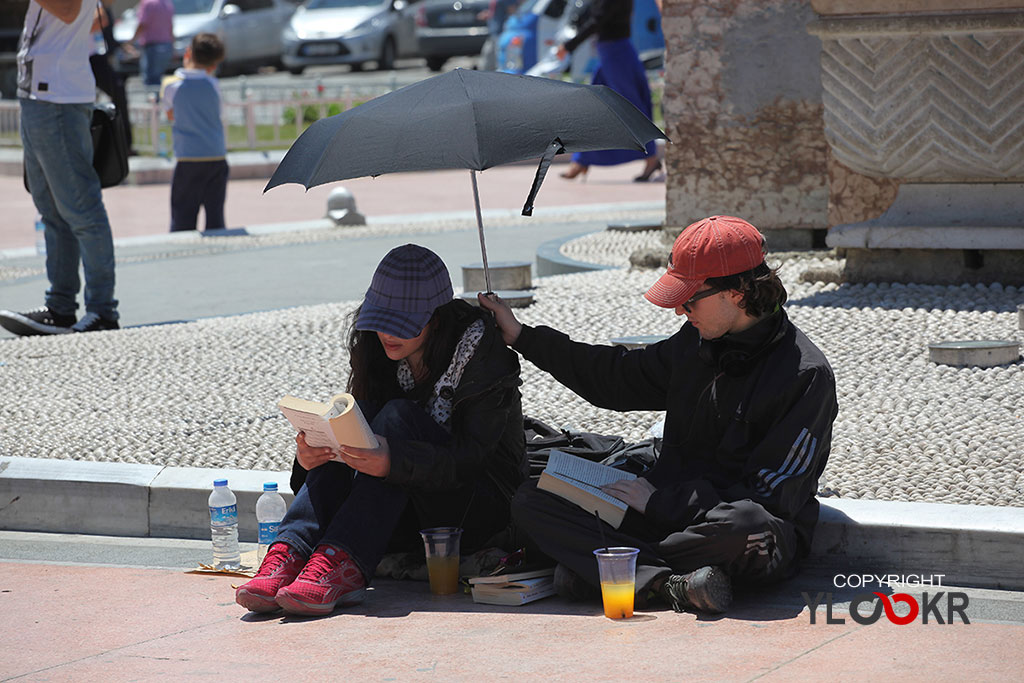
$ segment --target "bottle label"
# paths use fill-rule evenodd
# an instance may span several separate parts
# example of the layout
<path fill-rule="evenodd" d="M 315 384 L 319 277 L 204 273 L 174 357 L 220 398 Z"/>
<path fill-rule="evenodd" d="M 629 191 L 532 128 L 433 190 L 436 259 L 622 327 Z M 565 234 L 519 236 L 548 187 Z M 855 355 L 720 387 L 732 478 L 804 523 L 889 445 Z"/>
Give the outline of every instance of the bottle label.
<path fill-rule="evenodd" d="M 258 542 L 262 545 L 270 545 L 276 538 L 280 522 L 259 522 Z"/>
<path fill-rule="evenodd" d="M 211 526 L 229 526 L 237 524 L 237 505 L 219 507 L 210 507 Z"/>

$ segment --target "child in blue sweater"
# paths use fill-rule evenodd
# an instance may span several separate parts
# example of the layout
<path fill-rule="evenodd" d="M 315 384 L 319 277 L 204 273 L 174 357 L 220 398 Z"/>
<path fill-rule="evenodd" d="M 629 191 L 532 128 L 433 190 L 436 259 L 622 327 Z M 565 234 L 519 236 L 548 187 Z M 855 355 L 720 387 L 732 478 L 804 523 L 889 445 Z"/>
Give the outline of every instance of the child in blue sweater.
<path fill-rule="evenodd" d="M 171 185 L 171 231 L 196 230 L 200 205 L 205 209 L 205 230 L 225 228 L 224 209 L 228 176 L 224 130 L 221 118 L 221 100 L 217 79 L 212 75 L 224 57 L 224 45 L 214 33 L 199 33 L 194 37 L 183 58 L 184 68 L 180 68 L 164 84 L 160 102 L 172 123 L 174 154 L 177 160 Z"/>

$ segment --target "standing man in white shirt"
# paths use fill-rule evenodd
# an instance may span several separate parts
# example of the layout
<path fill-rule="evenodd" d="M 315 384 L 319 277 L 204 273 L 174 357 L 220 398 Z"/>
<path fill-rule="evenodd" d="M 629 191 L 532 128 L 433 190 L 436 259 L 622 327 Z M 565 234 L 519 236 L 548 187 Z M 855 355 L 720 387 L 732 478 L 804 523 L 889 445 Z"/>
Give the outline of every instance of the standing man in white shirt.
<path fill-rule="evenodd" d="M 97 7 L 87 0 L 31 0 L 27 11 L 18 51 L 18 92 L 26 181 L 34 203 L 45 225 L 46 269 L 50 286 L 45 295 L 45 307 L 22 313 L 0 310 L 0 325 L 18 335 L 40 335 L 118 329 L 117 302 L 114 298 L 115 266 L 111 229 L 102 198 L 100 180 L 92 165 L 93 151 L 90 125 L 96 86 L 89 62 L 91 43 L 90 30 Z M 80 287 L 79 262 L 85 274 L 84 298 L 86 314 L 76 322 L 77 296 Z"/>

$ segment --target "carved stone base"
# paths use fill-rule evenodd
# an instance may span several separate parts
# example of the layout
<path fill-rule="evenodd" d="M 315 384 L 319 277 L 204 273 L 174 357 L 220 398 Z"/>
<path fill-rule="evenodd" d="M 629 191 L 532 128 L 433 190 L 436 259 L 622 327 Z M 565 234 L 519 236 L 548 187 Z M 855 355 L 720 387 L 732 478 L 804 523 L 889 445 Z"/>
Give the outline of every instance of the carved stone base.
<path fill-rule="evenodd" d="M 1024 284 L 1024 183 L 909 183 L 901 186 L 895 201 L 885 213 L 876 219 L 834 227 L 828 232 L 827 245 L 846 249 L 845 279 L 852 282 L 883 281 L 943 284 L 999 282 L 1005 284 Z"/>
<path fill-rule="evenodd" d="M 946 249 L 938 250 L 916 249 L 846 249 L 846 263 L 843 275 L 844 282 L 892 282 L 926 284 L 988 284 L 997 282 L 1006 285 L 1024 286 L 1024 250 L 996 250 Z"/>

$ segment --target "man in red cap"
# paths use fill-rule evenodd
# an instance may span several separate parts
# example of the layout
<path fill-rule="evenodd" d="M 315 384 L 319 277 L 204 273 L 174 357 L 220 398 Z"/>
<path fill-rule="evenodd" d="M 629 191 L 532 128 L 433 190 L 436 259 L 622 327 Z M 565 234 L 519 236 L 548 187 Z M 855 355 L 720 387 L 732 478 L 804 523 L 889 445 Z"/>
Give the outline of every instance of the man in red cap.
<path fill-rule="evenodd" d="M 556 585 L 566 597 L 596 597 L 599 580 L 593 549 L 606 545 L 639 547 L 636 574 L 637 601 L 641 604 L 657 597 L 678 609 L 715 613 L 725 611 L 731 602 L 732 584 L 763 585 L 790 577 L 809 550 L 819 509 L 814 495 L 830 449 L 832 425 L 837 413 L 834 375 L 822 352 L 790 321 L 782 307 L 788 297 L 778 275 L 764 263 L 763 236 L 748 222 L 730 216 L 712 216 L 686 227 L 674 243 L 667 272 L 644 294 L 649 301 L 688 318 L 680 330 L 664 341 L 636 350 L 579 343 L 553 328 L 521 325 L 504 302 L 478 295 L 481 305 L 494 312 L 505 342 L 593 405 L 614 410 L 666 410 L 662 449 L 656 465 L 644 476 L 605 487 L 605 491 L 631 506 L 618 530 L 605 525 L 603 541 L 592 514 L 527 482 L 513 500 L 513 519 L 541 550 L 557 561 Z"/>

